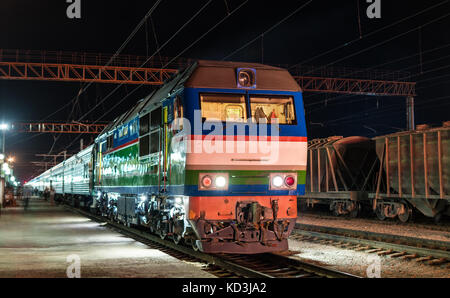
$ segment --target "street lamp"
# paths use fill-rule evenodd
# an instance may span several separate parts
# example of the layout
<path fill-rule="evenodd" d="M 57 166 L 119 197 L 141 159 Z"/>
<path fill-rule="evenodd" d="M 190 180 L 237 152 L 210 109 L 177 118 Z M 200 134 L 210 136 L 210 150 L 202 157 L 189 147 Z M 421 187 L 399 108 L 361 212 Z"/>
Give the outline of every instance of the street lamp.
<path fill-rule="evenodd" d="M 0 123 L 0 129 L 2 132 L 2 149 L 0 153 L 4 154 L 5 152 L 5 134 L 6 130 L 10 129 L 9 128 L 9 125 L 5 123 Z"/>
<path fill-rule="evenodd" d="M 5 123 L 0 123 L 0 131 L 2 131 L 2 145 L 0 148 L 1 149 L 0 153 L 2 158 L 0 158 L 3 162 L 5 158 L 5 131 L 9 129 L 9 125 Z M 5 193 L 5 178 L 3 175 L 0 175 L 0 208 L 2 207 L 4 195 Z M 5 167 L 3 170 L 4 175 L 9 175 L 10 170 L 8 166 L 7 168 L 4 166 L 8 164 L 4 163 L 3 163 L 2 167 Z M 1 174 L 1 170 L 0 173 Z"/>

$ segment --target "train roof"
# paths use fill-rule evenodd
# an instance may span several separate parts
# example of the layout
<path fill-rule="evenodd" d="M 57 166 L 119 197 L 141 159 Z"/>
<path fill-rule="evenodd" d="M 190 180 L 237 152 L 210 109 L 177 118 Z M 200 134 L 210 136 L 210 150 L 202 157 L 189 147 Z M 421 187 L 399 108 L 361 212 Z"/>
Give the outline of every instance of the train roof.
<path fill-rule="evenodd" d="M 239 68 L 251 68 L 256 70 L 256 90 L 262 90 L 287 91 L 300 92 L 301 90 L 298 84 L 289 72 L 285 69 L 280 68 L 257 63 L 228 62 L 224 61 L 219 61 L 199 60 L 196 68 L 185 85 L 185 87 L 200 88 L 238 89 L 236 79 L 236 70 Z"/>

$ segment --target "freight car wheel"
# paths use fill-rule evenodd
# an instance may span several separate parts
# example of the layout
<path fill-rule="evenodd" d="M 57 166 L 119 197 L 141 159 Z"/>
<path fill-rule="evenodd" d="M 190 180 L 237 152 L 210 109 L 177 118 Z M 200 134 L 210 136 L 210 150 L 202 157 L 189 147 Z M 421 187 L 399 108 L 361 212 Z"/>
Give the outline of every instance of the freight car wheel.
<path fill-rule="evenodd" d="M 361 205 L 358 203 L 354 203 L 356 204 L 355 209 L 350 212 L 349 215 L 352 218 L 356 218 L 359 214 L 361 210 Z"/>
<path fill-rule="evenodd" d="M 433 218 L 435 224 L 439 224 L 441 221 L 442 217 L 442 213 L 437 213 L 439 214 L 436 214 Z"/>
<path fill-rule="evenodd" d="M 384 213 L 384 209 L 383 211 L 380 207 L 382 206 L 377 206 L 376 210 L 375 211 L 377 218 L 381 221 L 385 220 L 386 217 Z"/>
<path fill-rule="evenodd" d="M 405 212 L 401 214 L 400 213 L 397 215 L 399 220 L 404 223 L 408 222 L 411 217 L 412 213 L 412 211 L 411 209 L 408 205 L 404 204 Z"/>

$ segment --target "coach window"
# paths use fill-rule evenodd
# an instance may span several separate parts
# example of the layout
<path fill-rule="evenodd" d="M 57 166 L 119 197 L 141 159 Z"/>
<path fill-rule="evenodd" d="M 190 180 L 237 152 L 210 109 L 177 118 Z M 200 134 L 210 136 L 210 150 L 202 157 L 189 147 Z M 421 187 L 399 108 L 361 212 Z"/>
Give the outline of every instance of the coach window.
<path fill-rule="evenodd" d="M 270 123 L 278 121 L 279 124 L 295 125 L 296 121 L 293 97 L 291 96 L 260 95 L 251 95 L 250 100 L 251 114 L 253 119 L 258 123 L 263 120 L 267 123 Z"/>
<path fill-rule="evenodd" d="M 149 131 L 150 123 L 150 114 L 148 113 L 140 118 L 139 121 L 139 156 L 142 157 L 146 156 L 149 154 L 150 136 L 149 134 L 150 130 Z"/>
<path fill-rule="evenodd" d="M 245 122 L 247 118 L 246 111 L 246 103 L 244 95 L 236 94 L 201 94 L 200 99 L 202 118 L 205 121 L 220 121 Z"/>

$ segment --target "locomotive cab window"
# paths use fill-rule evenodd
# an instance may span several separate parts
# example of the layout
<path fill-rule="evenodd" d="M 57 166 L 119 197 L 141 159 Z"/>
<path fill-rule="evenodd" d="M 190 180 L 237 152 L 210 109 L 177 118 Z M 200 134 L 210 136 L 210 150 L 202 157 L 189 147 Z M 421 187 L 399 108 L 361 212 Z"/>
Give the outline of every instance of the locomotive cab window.
<path fill-rule="evenodd" d="M 223 122 L 227 121 L 238 122 L 245 122 L 247 118 L 246 111 L 246 103 L 244 95 L 236 94 L 200 94 L 201 108 L 202 118 L 206 121 L 219 121 Z"/>
<path fill-rule="evenodd" d="M 291 96 L 260 95 L 256 96 L 254 95 L 250 97 L 251 114 L 253 119 L 258 123 L 263 120 L 267 123 L 270 123 L 278 121 L 279 124 L 295 125 L 296 123 L 295 111 L 293 97 Z"/>

